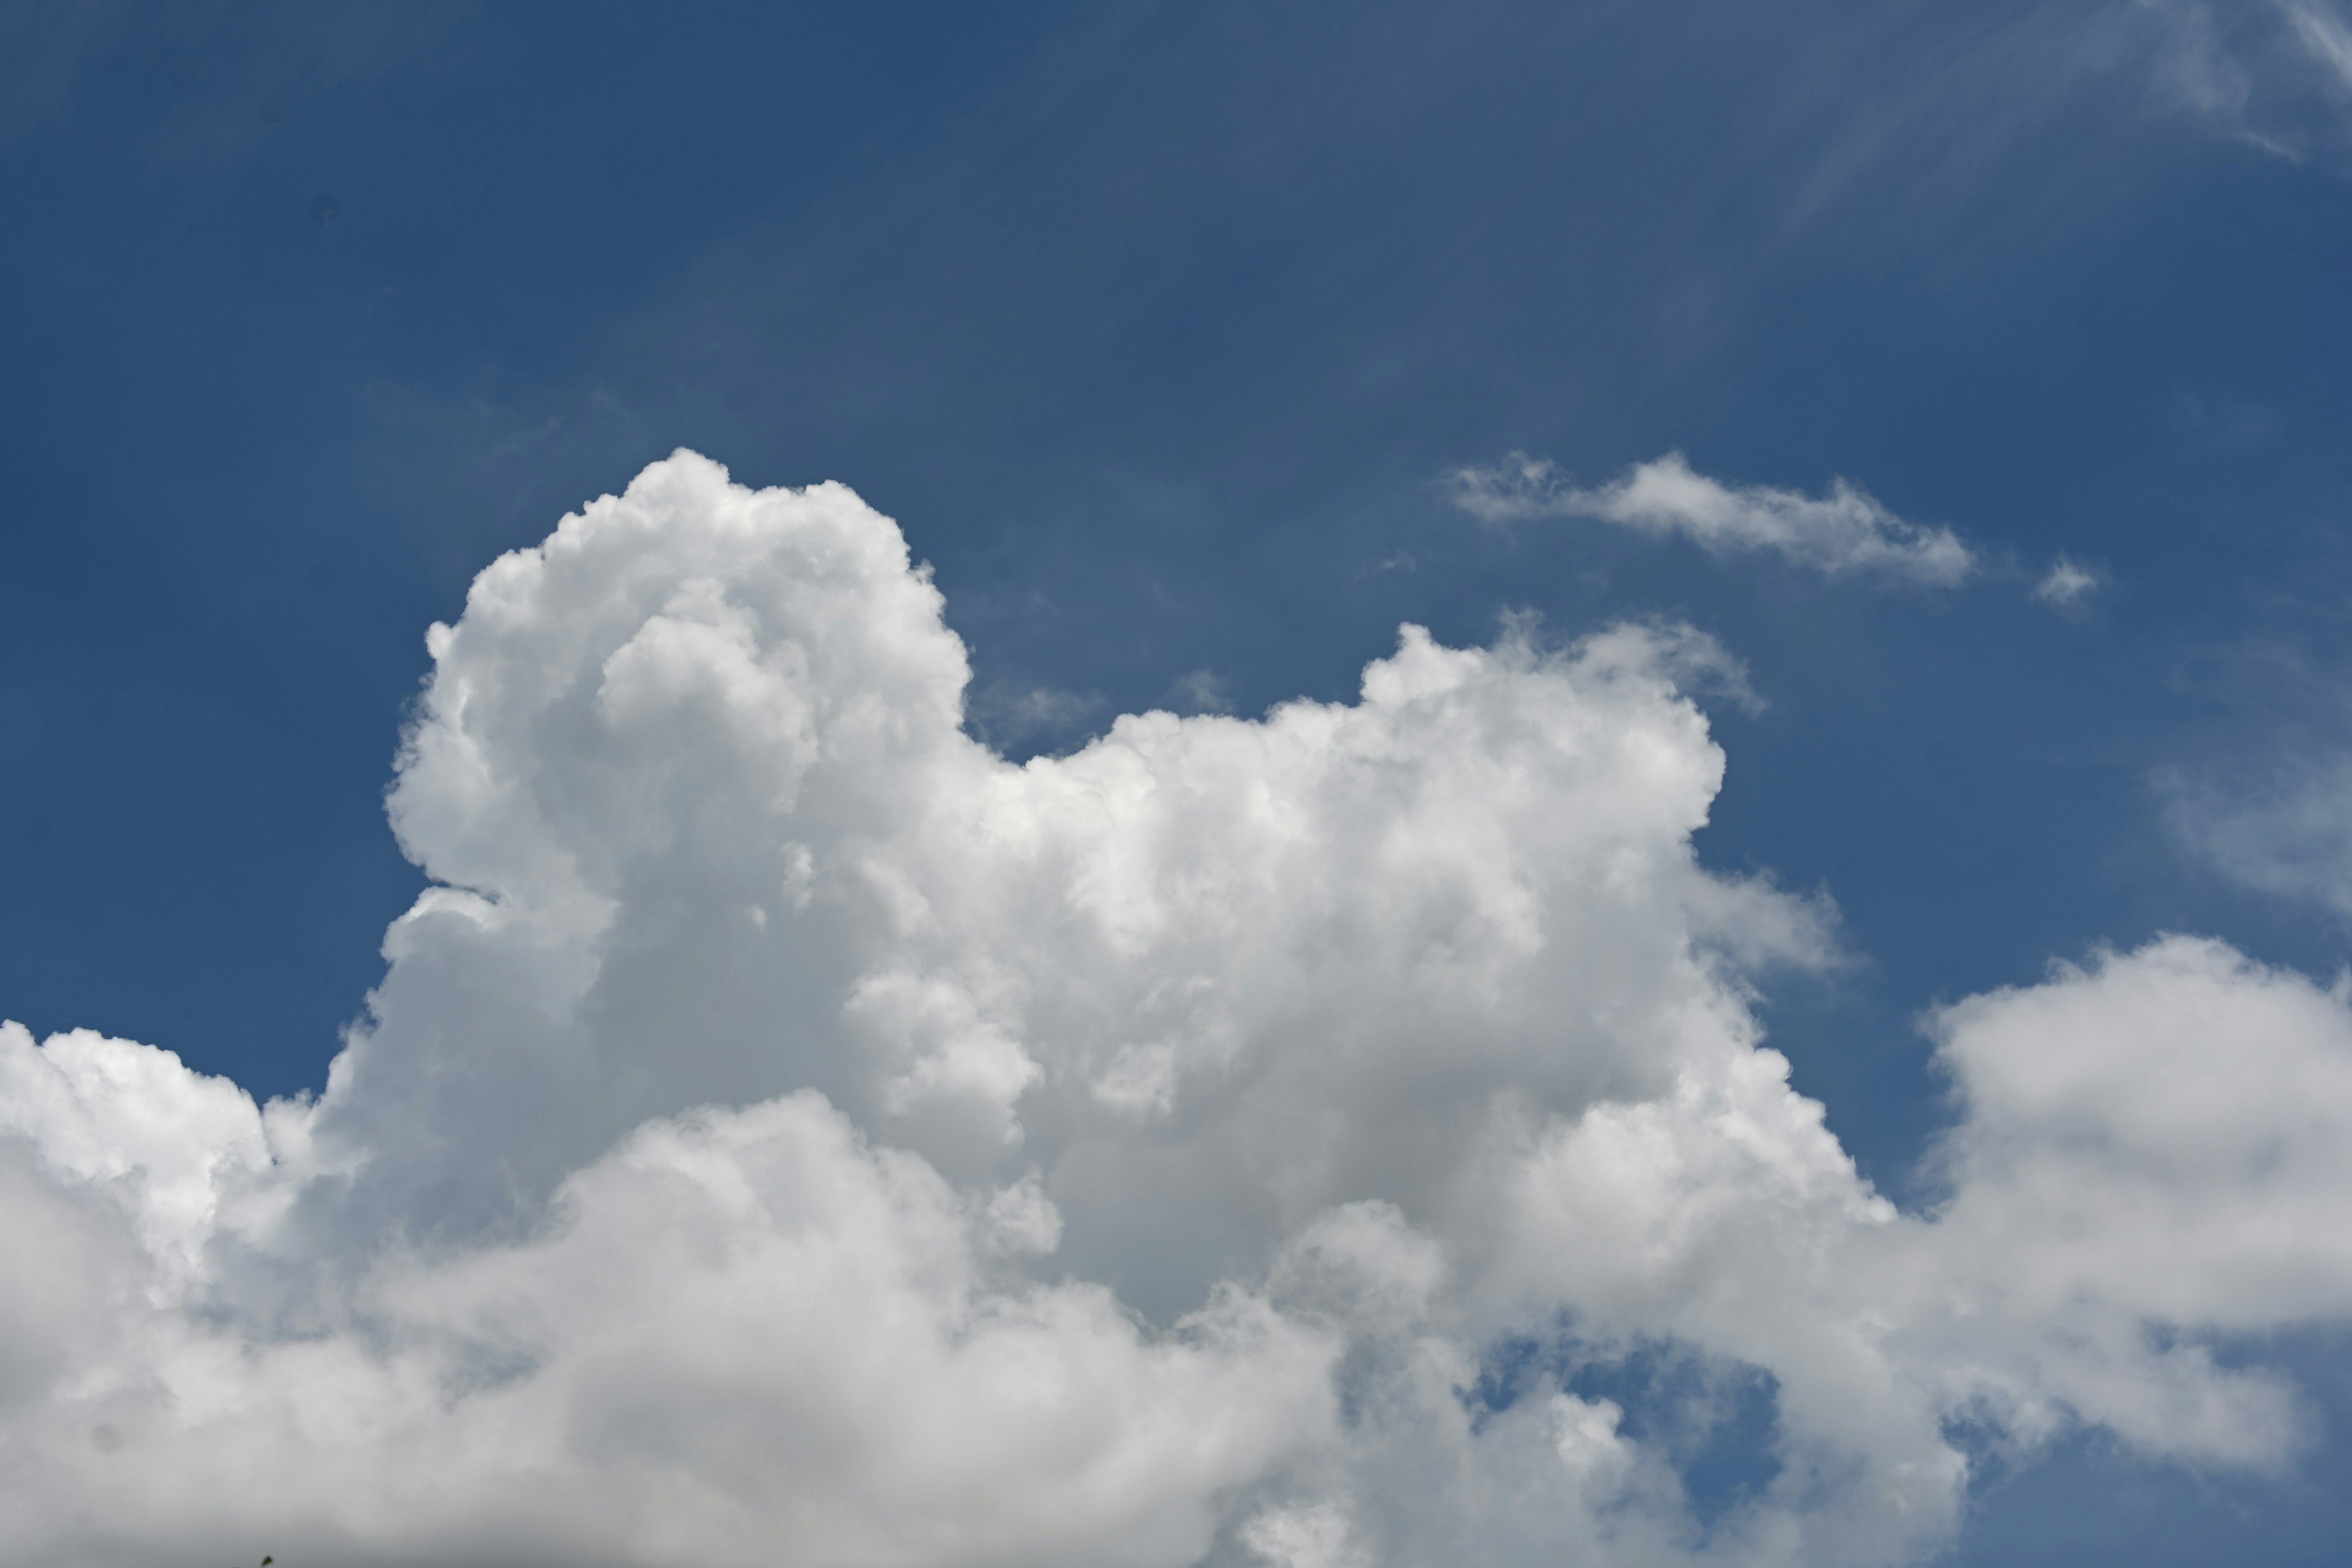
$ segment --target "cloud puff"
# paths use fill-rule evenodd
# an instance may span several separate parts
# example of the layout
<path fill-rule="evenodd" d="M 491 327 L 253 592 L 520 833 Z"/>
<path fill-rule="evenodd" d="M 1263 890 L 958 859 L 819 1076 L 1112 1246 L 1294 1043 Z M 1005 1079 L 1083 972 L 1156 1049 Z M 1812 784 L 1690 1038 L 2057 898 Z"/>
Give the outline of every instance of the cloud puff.
<path fill-rule="evenodd" d="M 2070 1423 L 2098 1423 L 2150 1454 L 2275 1466 L 2302 1430 L 2294 1390 L 2223 1340 L 2352 1313 L 2352 1012 L 2342 994 L 2179 939 L 1947 1009 L 1933 1023 L 1961 1106 L 1939 1209 L 1906 1216 L 1870 1190 L 1757 1028 L 1752 987 L 1769 966 L 1834 959 L 1828 909 L 1701 868 L 1692 851 L 1724 763 L 1675 678 L 1697 643 L 1652 627 L 1453 650 L 1410 626 L 1349 703 L 1291 702 L 1263 717 L 1129 715 L 1077 753 L 1009 763 L 963 730 L 964 653 L 895 527 L 839 486 L 751 492 L 684 452 L 483 573 L 435 660 L 390 802 L 401 842 L 436 883 L 386 935 L 387 972 L 317 1100 L 263 1105 L 142 1044 L 0 1030 L 0 1523 L 16 1561 L 135 1565 L 273 1553 L 302 1563 L 1359 1564 L 1423 1561 L 1894 1564 L 1937 1550 L 1958 1523 L 1975 1436 L 2021 1454 Z M 1690 1458 L 1725 1430 L 1744 1445 L 1750 1485 L 1702 1497 Z"/>
<path fill-rule="evenodd" d="M 1449 477 L 1452 497 L 1460 507 L 1489 523 L 1552 516 L 1587 517 L 1660 536 L 1682 536 L 1717 554 L 1768 551 L 1826 574 L 1866 573 L 1937 585 L 1957 584 L 1976 570 L 1973 554 L 1950 530 L 1912 523 L 1895 515 L 1858 488 L 1838 479 L 1822 498 L 1766 486 L 1728 487 L 1693 470 L 1679 452 L 1638 466 L 1598 489 L 1575 487 L 1550 461 L 1515 451 L 1498 464 L 1457 468 Z"/>
<path fill-rule="evenodd" d="M 2102 584 L 2097 574 L 2062 554 L 2056 558 L 2049 570 L 2038 582 L 2032 591 L 2032 598 L 2055 609 L 2065 610 L 2079 607 Z"/>
<path fill-rule="evenodd" d="M 2061 966 L 2048 984 L 1976 997 L 1937 1014 L 1933 1027 L 1968 1113 L 1948 1147 L 1954 1193 L 1932 1225 L 1945 1301 L 1911 1331 L 1966 1354 L 2009 1420 L 2029 1430 L 2070 1415 L 2104 1424 L 2148 1451 L 2259 1462 L 2282 1458 L 2299 1436 L 2299 1412 L 2287 1387 L 2257 1367 L 2222 1370 L 2212 1355 L 2222 1337 L 2342 1314 L 2352 1282 L 2352 1230 L 2342 1205 L 2352 1174 L 2343 1121 L 2352 1100 L 2352 1022 L 2343 984 L 2326 992 L 2299 976 L 2257 965 L 2216 942 L 2170 937 L 2127 956 L 2105 954 L 2085 968 Z M 2163 1326 L 2192 1324 L 2206 1334 L 2171 1337 Z"/>

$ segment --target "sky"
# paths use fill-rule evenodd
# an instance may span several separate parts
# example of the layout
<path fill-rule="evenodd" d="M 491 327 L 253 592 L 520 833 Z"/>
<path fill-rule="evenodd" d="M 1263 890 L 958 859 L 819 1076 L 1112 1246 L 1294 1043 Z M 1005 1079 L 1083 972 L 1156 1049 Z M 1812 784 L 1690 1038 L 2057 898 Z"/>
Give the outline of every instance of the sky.
<path fill-rule="evenodd" d="M 0 0 L 0 1530 L 36 1563 L 846 1564 L 1960 1563 L 2336 1563 L 2352 1521 L 2352 10 L 2337 0 L 1595 4 L 143 5 Z"/>

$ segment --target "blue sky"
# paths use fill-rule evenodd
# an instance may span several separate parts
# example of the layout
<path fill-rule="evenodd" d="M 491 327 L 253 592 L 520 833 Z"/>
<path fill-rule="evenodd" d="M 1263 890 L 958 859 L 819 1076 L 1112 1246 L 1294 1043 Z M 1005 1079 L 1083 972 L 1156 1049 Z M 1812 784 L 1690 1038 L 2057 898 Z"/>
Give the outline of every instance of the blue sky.
<path fill-rule="evenodd" d="M 1842 962 L 1760 976 L 1757 1015 L 1865 1176 L 1906 1207 L 1936 1201 L 1935 1141 L 1958 1117 L 1923 1012 L 2178 931 L 2332 983 L 2352 917 L 2346 590 L 2352 587 L 2352 16 L 2326 0 L 2014 5 L 9 5 L 0 11 L 0 1016 L 154 1043 L 263 1097 L 315 1089 L 383 966 L 383 932 L 427 884 L 383 820 L 394 748 L 430 669 L 423 628 L 459 619 L 475 573 L 682 446 L 755 487 L 840 479 L 901 526 L 971 653 L 970 726 L 1008 756 L 1062 755 L 1146 708 L 1256 715 L 1294 696 L 1344 702 L 1407 620 L 1471 647 L 1530 613 L 1554 648 L 1621 619 L 1688 623 L 1738 658 L 1760 704 L 1700 693 L 1728 769 L 1696 847 L 1705 865 L 1834 900 Z M 2327 1314 L 2220 1349 L 2292 1365 L 2315 1424 L 2294 1460 L 2264 1469 L 2150 1458 L 2090 1423 L 1979 1479 L 1952 1562 L 2334 1563 L 2352 1524 L 2326 1483 L 2352 1452 L 2352 1356 Z M 1588 489 L 1673 451 L 1717 481 L 1822 496 L 1840 479 L 1973 552 L 1968 581 L 1939 586 L 1556 514 L 1482 521 L 1451 476 L 1529 453 Z M 2062 556 L 2095 581 L 2063 605 L 2033 593 Z"/>

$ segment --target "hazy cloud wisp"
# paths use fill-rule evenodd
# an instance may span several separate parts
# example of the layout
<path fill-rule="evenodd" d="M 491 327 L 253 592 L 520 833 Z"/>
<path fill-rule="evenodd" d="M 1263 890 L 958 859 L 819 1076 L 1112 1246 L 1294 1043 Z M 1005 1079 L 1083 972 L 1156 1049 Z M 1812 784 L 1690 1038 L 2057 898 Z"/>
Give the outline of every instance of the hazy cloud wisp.
<path fill-rule="evenodd" d="M 1769 486 L 1729 487 L 1695 471 L 1678 451 L 1634 467 L 1612 483 L 1593 489 L 1576 486 L 1549 460 L 1516 451 L 1497 464 L 1457 468 L 1447 478 L 1454 503 L 1482 521 L 1496 523 L 1544 517 L 1586 517 L 1655 535 L 1685 537 L 1715 554 L 1769 552 L 1828 574 L 1867 574 L 1943 587 L 1964 582 L 1977 567 L 1973 553 L 1950 530 L 1905 521 L 1855 486 L 1840 479 L 1820 498 Z"/>
<path fill-rule="evenodd" d="M 2169 825 L 2182 845 L 2230 879 L 2257 891 L 2329 908 L 2338 916 L 2352 921 L 2352 753 L 2337 752 L 2304 756 L 2274 755 L 2259 781 L 2189 776 L 2175 769 L 2156 776 Z"/>
<path fill-rule="evenodd" d="M 2222 134 L 2277 156 L 2299 161 L 2325 152 L 2341 159 L 2352 130 L 2352 24 L 2336 0 L 2136 0 L 2124 15 L 2154 23 L 2153 78 L 2158 89 L 2175 107 Z"/>

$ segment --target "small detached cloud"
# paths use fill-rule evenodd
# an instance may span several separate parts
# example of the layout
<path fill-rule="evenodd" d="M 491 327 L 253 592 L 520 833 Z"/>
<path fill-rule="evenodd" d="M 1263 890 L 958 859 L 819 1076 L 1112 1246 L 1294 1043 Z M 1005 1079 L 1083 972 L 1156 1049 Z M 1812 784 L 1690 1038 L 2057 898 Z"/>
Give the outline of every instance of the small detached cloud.
<path fill-rule="evenodd" d="M 1938 586 L 1957 585 L 1977 571 L 1974 553 L 1948 529 L 1915 523 L 1897 516 L 1860 488 L 1839 478 L 1822 497 L 1764 485 L 1731 487 L 1695 471 L 1679 451 L 1637 466 L 1604 487 L 1579 488 L 1549 460 L 1515 451 L 1496 464 L 1464 466 L 1447 476 L 1452 498 L 1463 510 L 1492 524 L 1543 517 L 1586 517 L 1659 536 L 1683 536 L 1717 555 L 1768 551 L 1829 575 L 1863 573 Z"/>
<path fill-rule="evenodd" d="M 2082 607 L 2101 585 L 2101 578 L 2096 573 L 2061 554 L 2032 590 L 2032 598 L 2055 609 L 2069 610 Z"/>

